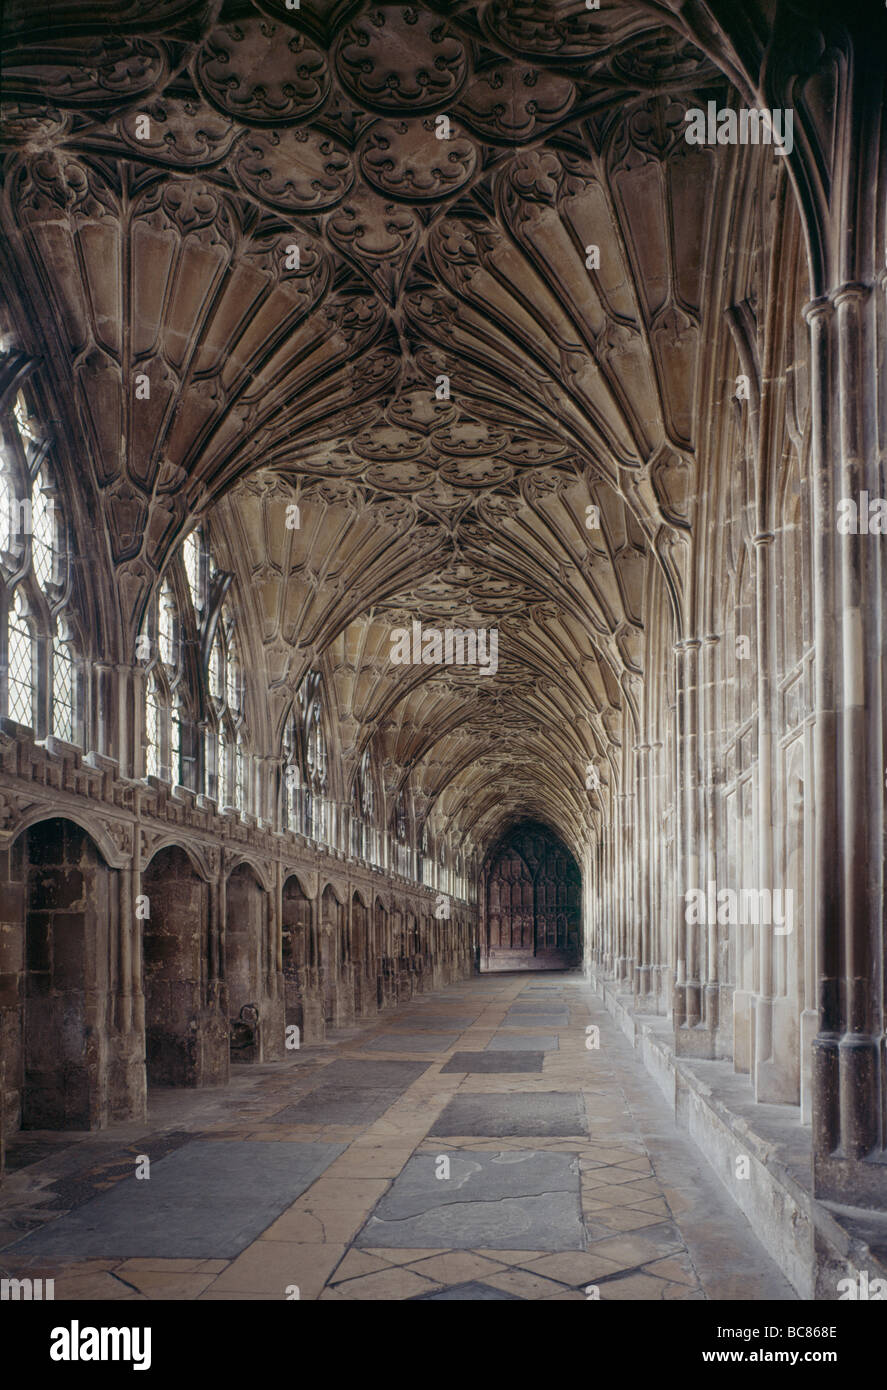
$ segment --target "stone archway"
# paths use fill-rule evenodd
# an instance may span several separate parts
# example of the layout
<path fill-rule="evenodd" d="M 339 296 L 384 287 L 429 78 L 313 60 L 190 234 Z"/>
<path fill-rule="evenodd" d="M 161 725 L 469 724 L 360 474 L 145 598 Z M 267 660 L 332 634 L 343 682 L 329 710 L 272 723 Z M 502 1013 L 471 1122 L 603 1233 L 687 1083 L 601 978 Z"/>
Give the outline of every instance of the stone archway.
<path fill-rule="evenodd" d="M 306 992 L 309 988 L 312 912 L 310 899 L 305 893 L 296 875 L 292 875 L 284 882 L 282 900 L 282 951 L 284 982 L 285 1024 L 298 1026 L 300 1040 L 315 1040 L 306 1015 Z"/>
<path fill-rule="evenodd" d="M 376 1006 L 374 992 L 370 992 L 368 974 L 370 958 L 369 915 L 367 907 L 359 894 L 355 891 L 352 896 L 351 911 L 351 955 L 354 977 L 354 1003 L 355 1017 L 360 1017 L 362 1013 L 375 1012 Z"/>
<path fill-rule="evenodd" d="M 581 874 L 572 855 L 555 834 L 545 826 L 530 822 L 517 825 L 500 840 L 490 857 L 484 877 L 485 930 L 482 969 L 495 970 L 570 968 L 580 963 Z"/>
<path fill-rule="evenodd" d="M 197 872 L 189 856 L 179 846 L 171 845 L 159 850 L 142 874 L 142 892 L 147 901 L 148 915 L 143 924 L 143 984 L 145 999 L 145 1033 L 148 1084 L 186 1086 L 221 1084 L 228 1080 L 228 1020 L 207 1002 L 207 987 L 209 886 Z"/>
<path fill-rule="evenodd" d="M 340 1001 L 339 996 L 340 973 L 339 960 L 343 927 L 343 907 L 331 885 L 327 884 L 322 893 L 320 908 L 321 923 L 320 928 L 320 961 L 324 1024 L 326 1029 L 334 1028 L 339 1020 Z"/>
<path fill-rule="evenodd" d="M 81 1130 L 103 1127 L 115 1113 L 111 1083 L 121 1038 L 106 1028 L 111 996 L 119 986 L 112 962 L 119 929 L 116 873 L 106 863 L 88 832 L 64 818 L 51 818 L 32 825 L 17 840 L 11 851 L 11 889 L 21 909 L 18 924 L 11 924 L 12 949 L 7 948 L 4 974 L 18 976 L 17 1007 L 4 1012 L 4 1048 L 6 1071 L 6 1113 L 24 1129 Z"/>
<path fill-rule="evenodd" d="M 374 910 L 374 945 L 373 956 L 375 969 L 377 1006 L 380 1011 L 387 1002 L 386 978 L 389 967 L 388 952 L 388 913 L 380 899 L 377 897 Z"/>
<path fill-rule="evenodd" d="M 268 902 L 266 893 L 251 867 L 243 862 L 233 870 L 226 884 L 225 960 L 228 995 L 228 1012 L 231 1023 L 231 1062 L 258 1062 L 266 1056 L 268 1039 L 264 1036 L 269 1023 L 268 996 Z"/>

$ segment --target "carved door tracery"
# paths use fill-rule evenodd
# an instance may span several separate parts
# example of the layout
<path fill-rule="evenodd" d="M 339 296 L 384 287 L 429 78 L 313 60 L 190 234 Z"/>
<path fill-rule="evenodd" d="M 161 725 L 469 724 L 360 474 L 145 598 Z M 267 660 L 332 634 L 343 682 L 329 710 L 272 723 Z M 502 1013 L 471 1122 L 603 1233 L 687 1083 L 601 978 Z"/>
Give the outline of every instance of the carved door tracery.
<path fill-rule="evenodd" d="M 505 839 L 492 858 L 486 885 L 487 953 L 512 952 L 534 957 L 559 953 L 567 964 L 578 960 L 579 909 L 581 882 L 578 869 L 568 852 L 545 827 L 517 828 Z"/>

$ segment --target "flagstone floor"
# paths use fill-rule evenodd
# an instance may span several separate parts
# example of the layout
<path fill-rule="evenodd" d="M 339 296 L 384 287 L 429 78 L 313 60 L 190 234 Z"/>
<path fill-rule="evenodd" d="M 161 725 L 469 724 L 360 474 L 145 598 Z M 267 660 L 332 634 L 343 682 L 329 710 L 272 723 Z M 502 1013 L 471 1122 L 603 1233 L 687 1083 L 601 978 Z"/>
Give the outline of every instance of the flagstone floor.
<path fill-rule="evenodd" d="M 7 1153 L 11 1172 L 0 1190 L 0 1270 L 4 1277 L 53 1278 L 57 1299 L 308 1300 L 793 1300 L 796 1295 L 672 1116 L 652 1079 L 577 972 L 484 975 L 426 996 L 278 1063 L 236 1068 L 230 1086 L 209 1091 L 151 1090 L 148 1122 L 85 1135 L 29 1133 L 13 1136 Z"/>

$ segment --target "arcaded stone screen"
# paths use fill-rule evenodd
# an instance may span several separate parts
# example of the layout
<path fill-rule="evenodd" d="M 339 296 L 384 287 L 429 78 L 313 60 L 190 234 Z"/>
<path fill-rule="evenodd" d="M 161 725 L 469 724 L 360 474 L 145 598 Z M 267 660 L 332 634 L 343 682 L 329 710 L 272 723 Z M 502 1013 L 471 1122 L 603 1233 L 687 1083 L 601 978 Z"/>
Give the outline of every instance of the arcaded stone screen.
<path fill-rule="evenodd" d="M 563 844 L 543 825 L 523 825 L 511 830 L 494 852 L 485 871 L 486 887 L 486 955 L 488 968 L 507 968 L 576 965 L 580 959 L 581 877 L 574 858 Z"/>

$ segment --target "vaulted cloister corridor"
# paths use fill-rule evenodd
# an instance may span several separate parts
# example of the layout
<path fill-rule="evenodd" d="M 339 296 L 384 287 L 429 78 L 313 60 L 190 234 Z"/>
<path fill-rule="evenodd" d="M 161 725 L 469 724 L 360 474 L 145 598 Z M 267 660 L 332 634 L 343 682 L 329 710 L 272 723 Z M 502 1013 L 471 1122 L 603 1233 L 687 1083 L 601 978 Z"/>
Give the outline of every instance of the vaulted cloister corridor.
<path fill-rule="evenodd" d="M 863 0 L 245 0 L 5 0 L 0 28 L 0 1303 L 16 1269 L 100 1296 L 312 1298 L 566 1298 L 702 1301 L 887 1301 L 887 6 Z"/>
<path fill-rule="evenodd" d="M 56 1299 L 280 1299 L 296 1284 L 302 1300 L 794 1300 L 797 1296 L 687 1137 L 679 1133 L 657 1088 L 579 974 L 547 971 L 475 977 L 415 1001 L 390 1017 L 240 1075 L 229 1087 L 194 1098 L 172 1088 L 152 1095 L 147 1125 L 117 1127 L 103 1136 L 71 1136 L 59 1146 L 21 1136 L 10 1149 L 11 1164 L 32 1160 L 8 1179 L 0 1254 L 3 1271 L 38 1278 L 54 1275 Z M 151 1178 L 140 1185 L 131 1168 L 138 1153 L 151 1157 Z M 206 1195 L 195 1204 L 193 1183 L 200 1174 Z"/>

